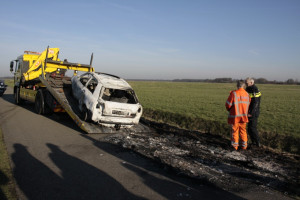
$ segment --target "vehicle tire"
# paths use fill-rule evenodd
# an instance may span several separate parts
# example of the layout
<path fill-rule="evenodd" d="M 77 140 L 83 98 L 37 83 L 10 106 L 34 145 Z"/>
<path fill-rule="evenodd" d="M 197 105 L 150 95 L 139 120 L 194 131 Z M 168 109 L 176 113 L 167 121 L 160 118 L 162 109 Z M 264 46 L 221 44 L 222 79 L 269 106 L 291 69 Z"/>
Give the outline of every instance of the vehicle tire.
<path fill-rule="evenodd" d="M 3 94 L 2 91 L 1 93 L 0 91 L 0 98 Z"/>
<path fill-rule="evenodd" d="M 83 105 L 82 114 L 82 119 L 83 121 L 90 122 L 91 120 L 91 114 L 89 110 L 87 109 L 85 105 Z"/>
<path fill-rule="evenodd" d="M 34 108 L 36 113 L 39 114 L 44 114 L 44 109 L 45 105 L 44 98 L 42 90 L 38 90 L 37 95 L 36 93 L 35 104 Z"/>
<path fill-rule="evenodd" d="M 14 92 L 14 94 L 15 104 L 20 105 L 24 102 L 24 100 L 20 98 L 20 87 L 15 87 Z"/>
<path fill-rule="evenodd" d="M 53 108 L 50 106 L 53 103 L 53 98 L 49 91 L 47 90 L 43 92 L 44 102 L 44 113 L 42 114 L 48 115 L 52 115 L 54 112 Z M 49 97 L 50 99 L 50 103 L 49 102 Z M 49 104 L 51 104 L 49 105 L 47 104 Z"/>
<path fill-rule="evenodd" d="M 46 115 L 51 115 L 55 112 L 45 103 L 44 104 L 44 110 L 43 114 Z"/>

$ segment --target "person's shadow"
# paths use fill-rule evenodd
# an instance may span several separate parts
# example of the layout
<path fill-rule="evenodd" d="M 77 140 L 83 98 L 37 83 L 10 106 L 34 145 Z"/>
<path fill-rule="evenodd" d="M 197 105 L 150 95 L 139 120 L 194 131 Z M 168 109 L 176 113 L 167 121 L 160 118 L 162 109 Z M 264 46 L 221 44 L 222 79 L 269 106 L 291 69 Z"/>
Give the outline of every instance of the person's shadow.
<path fill-rule="evenodd" d="M 8 177 L 0 170 L 0 186 L 3 185 L 6 185 L 9 181 Z M 2 191 L 1 186 L 0 188 L 0 199 L 3 200 L 7 200 L 7 198 L 5 194 L 4 195 L 4 191 Z"/>
<path fill-rule="evenodd" d="M 141 155 L 137 153 L 133 153 L 131 150 L 125 149 L 117 145 L 108 143 L 103 141 L 94 139 L 94 138 L 84 134 L 81 136 L 93 142 L 94 146 L 124 161 L 122 164 L 123 167 L 137 174 L 145 185 L 149 188 L 162 196 L 166 199 L 236 199 L 240 200 L 245 198 L 243 198 L 235 195 L 220 188 L 206 180 L 189 178 L 190 177 L 182 176 L 178 175 L 176 171 L 166 171 L 161 168 L 160 164 L 153 160 L 146 158 Z"/>
<path fill-rule="evenodd" d="M 60 150 L 58 146 L 51 144 L 47 144 L 51 151 L 49 157 L 61 171 L 59 175 L 55 173 L 47 166 L 32 156 L 28 151 L 26 147 L 20 144 L 14 144 L 15 152 L 12 156 L 12 159 L 15 165 L 14 172 L 15 179 L 20 188 L 28 199 L 46 200 L 61 199 L 143 199 L 143 198 L 136 196 L 128 191 L 119 183 L 114 179 L 100 170 Z"/>
<path fill-rule="evenodd" d="M 51 144 L 46 144 L 51 150 L 50 157 L 52 161 L 56 164 L 56 166 L 62 170 L 62 174 L 64 185 L 68 186 L 67 191 L 71 190 L 75 192 L 76 199 L 144 199 L 134 195 L 127 191 L 120 183 L 110 176 L 102 171 L 74 157 L 69 155 L 62 151 L 55 145 Z"/>

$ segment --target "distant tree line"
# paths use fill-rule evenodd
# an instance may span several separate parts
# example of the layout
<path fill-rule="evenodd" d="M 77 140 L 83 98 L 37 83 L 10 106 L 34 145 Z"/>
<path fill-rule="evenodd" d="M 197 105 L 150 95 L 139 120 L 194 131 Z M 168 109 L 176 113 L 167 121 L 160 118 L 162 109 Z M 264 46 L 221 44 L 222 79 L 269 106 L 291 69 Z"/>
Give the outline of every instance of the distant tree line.
<path fill-rule="evenodd" d="M 175 79 L 171 81 L 176 82 L 201 82 L 218 83 L 233 83 L 237 81 L 239 79 L 225 78 L 217 78 L 213 79 Z M 270 81 L 264 78 L 254 78 L 255 82 L 255 83 L 262 84 L 281 84 L 296 85 L 300 85 L 300 82 L 297 80 L 299 79 L 289 79 L 286 81 L 275 81 L 277 80 Z"/>
<path fill-rule="evenodd" d="M 174 79 L 172 80 L 171 81 L 175 82 L 201 82 L 218 83 L 233 83 L 237 81 L 239 79 L 225 78 L 216 78 L 214 79 Z M 299 79 L 293 79 L 291 78 L 285 81 L 275 81 L 277 80 L 270 81 L 264 78 L 254 78 L 255 82 L 255 83 L 262 84 L 279 84 L 296 85 L 300 85 L 300 82 L 297 80 Z M 152 79 L 127 79 L 127 81 L 169 81 L 170 80 Z M 13 79 L 13 77 L 0 77 L 0 80 L 9 79 Z"/>

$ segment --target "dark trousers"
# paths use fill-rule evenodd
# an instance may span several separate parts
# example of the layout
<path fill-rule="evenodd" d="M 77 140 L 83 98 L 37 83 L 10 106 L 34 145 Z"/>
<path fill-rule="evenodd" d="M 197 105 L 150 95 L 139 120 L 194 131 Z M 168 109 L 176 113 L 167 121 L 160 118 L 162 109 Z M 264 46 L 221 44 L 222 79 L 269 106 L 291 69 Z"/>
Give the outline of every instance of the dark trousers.
<path fill-rule="evenodd" d="M 256 117 L 249 117 L 248 120 L 249 118 L 248 129 L 248 133 L 253 144 L 255 145 L 259 145 L 260 143 L 259 135 L 257 130 L 257 126 L 258 118 Z"/>

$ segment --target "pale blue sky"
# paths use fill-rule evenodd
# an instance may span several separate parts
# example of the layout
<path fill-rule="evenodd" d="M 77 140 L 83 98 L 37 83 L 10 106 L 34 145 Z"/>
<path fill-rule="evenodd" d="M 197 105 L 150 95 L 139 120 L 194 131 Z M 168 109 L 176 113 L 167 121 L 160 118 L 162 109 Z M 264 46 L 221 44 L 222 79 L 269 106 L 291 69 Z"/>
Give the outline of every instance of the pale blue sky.
<path fill-rule="evenodd" d="M 116 74 L 124 78 L 159 79 L 191 78 L 195 79 L 228 77 L 237 78 L 245 78 L 249 76 L 257 78 L 263 77 L 269 80 L 285 80 L 291 78 L 300 80 L 300 0 L 100 0 L 96 1 L 82 0 L 59 1 L 1 0 L 0 13 L 0 76 L 10 75 L 9 68 L 9 62 L 22 54 L 24 50 L 39 51 L 45 50 L 47 46 L 60 48 L 60 59 L 66 58 L 70 61 L 88 64 L 92 51 L 94 55 L 94 66 L 97 71 Z"/>

